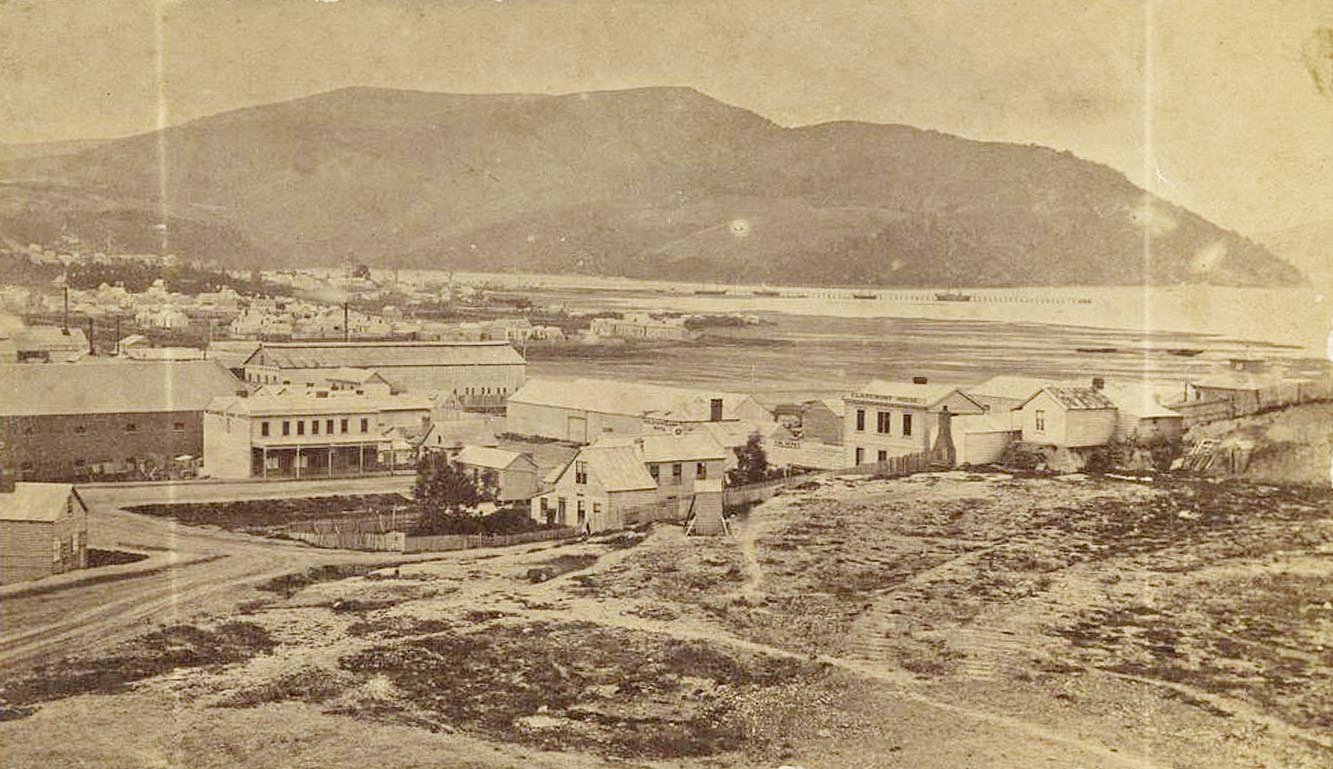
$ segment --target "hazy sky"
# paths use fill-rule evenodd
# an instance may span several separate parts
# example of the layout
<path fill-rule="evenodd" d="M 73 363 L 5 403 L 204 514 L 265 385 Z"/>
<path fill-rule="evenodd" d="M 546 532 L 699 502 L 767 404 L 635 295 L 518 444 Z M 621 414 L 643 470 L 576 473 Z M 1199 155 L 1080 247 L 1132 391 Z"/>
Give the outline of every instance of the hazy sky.
<path fill-rule="evenodd" d="M 461 0 L 0 0 L 0 141 L 23 142 L 125 135 L 248 104 L 291 98 L 347 85 L 377 85 L 453 92 L 563 92 L 651 85 L 686 85 L 789 125 L 844 119 L 905 123 L 975 138 L 1045 144 L 1111 165 L 1145 186 L 1226 226 L 1253 234 L 1333 217 L 1333 32 L 1326 46 L 1318 30 L 1333 27 L 1333 0 L 1114 0 L 1110 2 L 947 2 L 724 0 L 713 2 L 588 2 Z"/>

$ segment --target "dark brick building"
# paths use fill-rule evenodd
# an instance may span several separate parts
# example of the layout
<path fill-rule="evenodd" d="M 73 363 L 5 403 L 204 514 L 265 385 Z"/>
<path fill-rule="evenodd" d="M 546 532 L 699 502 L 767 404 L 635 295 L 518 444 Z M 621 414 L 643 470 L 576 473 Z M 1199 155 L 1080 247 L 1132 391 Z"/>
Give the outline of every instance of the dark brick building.
<path fill-rule="evenodd" d="M 56 481 L 112 479 L 135 475 L 146 468 L 163 466 L 178 455 L 202 455 L 204 407 L 215 397 L 245 393 L 245 386 L 216 361 L 101 361 L 86 359 L 78 363 L 0 365 L 0 439 L 3 465 L 14 469 L 18 478 L 27 481 Z"/>

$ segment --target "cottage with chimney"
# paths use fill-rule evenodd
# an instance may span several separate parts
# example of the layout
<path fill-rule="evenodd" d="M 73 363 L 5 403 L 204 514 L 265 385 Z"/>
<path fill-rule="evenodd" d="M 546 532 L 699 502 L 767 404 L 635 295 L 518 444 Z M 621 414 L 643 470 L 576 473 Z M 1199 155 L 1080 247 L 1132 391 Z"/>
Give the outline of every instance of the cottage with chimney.
<path fill-rule="evenodd" d="M 1083 448 L 1105 445 L 1116 436 L 1119 421 L 1116 404 L 1103 393 L 1103 381 L 1099 378 L 1093 380 L 1092 386 L 1062 385 L 1048 385 L 1034 394 L 1018 408 L 1022 441 L 1029 443 L 1065 448 Z"/>

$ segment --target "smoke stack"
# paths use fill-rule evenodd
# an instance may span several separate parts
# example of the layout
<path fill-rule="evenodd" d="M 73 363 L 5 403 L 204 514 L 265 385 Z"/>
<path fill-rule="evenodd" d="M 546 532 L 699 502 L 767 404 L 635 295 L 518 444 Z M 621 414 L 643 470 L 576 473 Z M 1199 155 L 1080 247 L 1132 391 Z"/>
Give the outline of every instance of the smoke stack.
<path fill-rule="evenodd" d="M 723 420 L 723 398 L 712 398 L 710 401 L 710 416 L 709 418 L 711 422 L 719 422 Z"/>
<path fill-rule="evenodd" d="M 1105 383 L 1104 378 L 1100 377 L 1094 377 L 1091 381 L 1092 388 L 1096 390 L 1100 391 L 1104 389 Z"/>
<path fill-rule="evenodd" d="M 63 323 L 62 328 L 64 334 L 68 335 L 69 331 L 69 290 L 68 286 L 63 286 Z"/>
<path fill-rule="evenodd" d="M 344 337 L 344 341 L 350 341 L 349 312 L 349 305 L 346 301 L 343 303 Z"/>
<path fill-rule="evenodd" d="M 914 376 L 912 379 L 912 383 L 918 385 L 924 385 L 928 383 L 928 378 L 924 376 Z"/>
<path fill-rule="evenodd" d="M 87 332 L 90 356 L 95 354 L 95 336 L 94 338 L 95 322 L 93 317 L 87 318 L 88 330 Z"/>

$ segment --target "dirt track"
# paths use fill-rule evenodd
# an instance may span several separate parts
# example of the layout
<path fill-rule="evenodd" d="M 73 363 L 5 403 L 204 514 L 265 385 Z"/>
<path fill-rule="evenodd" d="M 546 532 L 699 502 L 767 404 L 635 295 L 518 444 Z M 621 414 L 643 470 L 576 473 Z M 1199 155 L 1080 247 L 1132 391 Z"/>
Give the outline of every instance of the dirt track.
<path fill-rule="evenodd" d="M 278 749 L 294 763 L 354 766 L 365 745 L 393 733 L 396 747 L 376 760 L 383 766 L 409 766 L 459 750 L 459 766 L 623 765 L 626 750 L 653 750 L 667 766 L 1024 766 L 1044 764 L 1096 767 L 1324 765 L 1333 748 L 1301 719 L 1317 717 L 1320 702 L 1299 689 L 1236 688 L 1205 655 L 1202 670 L 1228 689 L 1207 690 L 1161 666 L 1124 673 L 1119 662 L 1138 659 L 1137 634 L 1063 641 L 1084 620 L 1140 596 L 1163 603 L 1279 558 L 1286 573 L 1317 567 L 1329 544 L 1329 511 L 1307 497 L 1240 488 L 1196 498 L 1142 484 L 1018 480 L 953 474 L 902 481 L 831 482 L 819 490 L 788 495 L 755 509 L 732 540 L 685 539 L 678 528 L 662 527 L 637 545 L 634 538 L 480 553 L 403 567 L 398 580 L 382 574 L 311 585 L 251 607 L 245 618 L 271 633 L 277 648 L 236 666 L 183 671 L 144 683 L 132 693 L 46 702 L 31 717 L 0 725 L 0 738 L 15 746 L 65 720 L 120 736 L 101 759 L 171 754 L 196 739 L 181 733 L 188 723 L 214 747 L 182 763 L 192 766 L 265 766 Z M 228 573 L 241 582 L 261 579 L 308 550 L 201 532 L 196 547 L 228 547 L 229 558 L 183 569 L 210 570 L 232 558 L 250 568 Z M 60 766 L 95 755 L 75 744 L 16 752 L 13 766 Z M 1182 617 L 1172 631 L 1189 654 L 1218 654 L 1202 618 Z M 104 710 L 158 712 L 164 702 L 185 703 L 169 724 L 147 717 L 119 727 L 94 716 Z M 1249 507 L 1267 499 L 1270 511 L 1239 519 L 1224 512 L 1230 494 Z M 1256 607 L 1252 625 L 1295 633 L 1304 629 Z M 551 562 L 567 572 L 546 583 L 529 584 L 526 570 Z M 200 586 L 190 611 L 222 610 L 227 601 Z M 786 680 L 759 676 L 765 658 L 795 664 Z M 268 714 L 261 745 L 245 734 L 254 714 Z M 659 734 L 652 743 L 624 742 L 625 730 Z"/>

